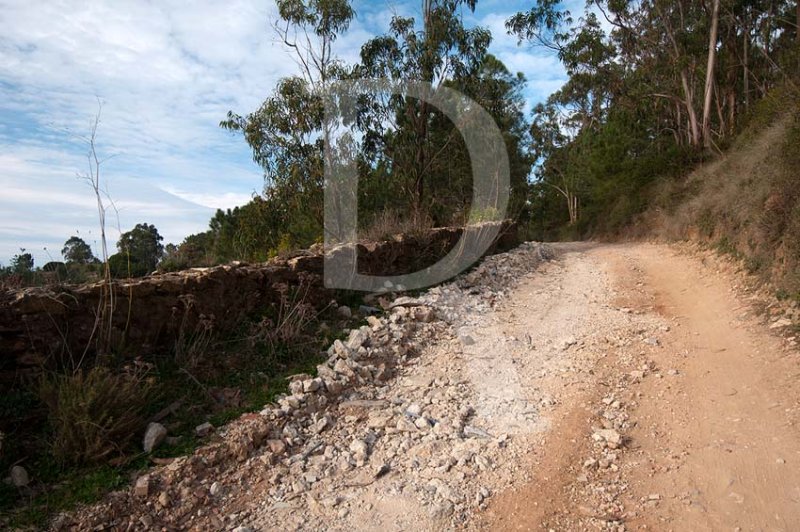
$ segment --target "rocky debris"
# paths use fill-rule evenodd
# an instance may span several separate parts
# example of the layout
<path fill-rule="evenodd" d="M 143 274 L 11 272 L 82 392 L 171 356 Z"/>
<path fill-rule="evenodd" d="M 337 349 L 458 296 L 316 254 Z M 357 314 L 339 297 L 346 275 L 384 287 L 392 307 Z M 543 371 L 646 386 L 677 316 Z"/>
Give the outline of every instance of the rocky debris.
<path fill-rule="evenodd" d="M 119 514 L 134 520 L 150 512 L 139 494 L 159 487 L 158 505 L 171 510 L 157 515 L 153 526 L 172 528 L 224 528 L 206 508 L 210 496 L 221 509 L 234 506 L 238 497 L 254 504 L 249 486 L 259 486 L 259 498 L 264 504 L 228 517 L 226 526 L 286 527 L 285 511 L 292 511 L 291 528 L 320 528 L 330 519 L 343 519 L 359 508 L 353 505 L 353 493 L 369 485 L 387 495 L 415 498 L 425 511 L 458 527 L 470 510 L 486 504 L 497 484 L 475 484 L 475 476 L 494 475 L 505 454 L 515 452 L 507 435 L 495 435 L 474 423 L 474 389 L 457 367 L 462 345 L 454 325 L 464 322 L 467 313 L 488 311 L 508 294 L 521 274 L 534 270 L 540 261 L 552 255 L 537 244 L 527 244 L 507 254 L 489 257 L 469 274 L 388 309 L 385 314 L 369 316 L 365 325 L 352 329 L 344 340 L 336 340 L 326 352 L 327 359 L 317 366 L 317 376 L 296 375 L 289 384 L 289 392 L 258 413 L 248 414 L 217 430 L 217 439 L 188 456 L 151 470 L 147 481 L 137 480 L 133 498 L 119 495 L 87 512 L 84 523 L 90 528 L 111 522 Z M 421 352 L 436 344 L 443 354 L 442 366 L 427 372 Z M 208 422 L 196 428 L 198 437 L 207 436 L 214 428 Z"/>
<path fill-rule="evenodd" d="M 30 482 L 29 476 L 27 471 L 21 466 L 16 465 L 11 468 L 10 472 L 10 476 L 11 484 L 15 487 L 20 488 L 28 486 Z"/>
<path fill-rule="evenodd" d="M 159 423 L 151 422 L 147 426 L 143 440 L 143 449 L 145 453 L 150 453 L 162 443 L 167 436 L 167 429 Z"/>

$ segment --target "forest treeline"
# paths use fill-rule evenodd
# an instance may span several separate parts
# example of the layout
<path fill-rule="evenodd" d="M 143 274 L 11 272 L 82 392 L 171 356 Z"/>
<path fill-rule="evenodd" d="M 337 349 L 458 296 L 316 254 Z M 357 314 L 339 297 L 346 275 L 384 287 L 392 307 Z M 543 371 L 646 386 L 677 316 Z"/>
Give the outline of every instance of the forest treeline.
<path fill-rule="evenodd" d="M 493 35 L 485 28 L 465 25 L 463 12 L 475 9 L 475 0 L 422 0 L 420 19 L 394 16 L 386 33 L 362 44 L 359 64 L 344 64 L 334 54 L 336 38 L 346 31 L 355 14 L 347 0 L 277 0 L 280 18 L 273 26 L 301 66 L 301 74 L 281 80 L 259 109 L 242 116 L 231 111 L 221 126 L 242 135 L 265 174 L 265 191 L 243 207 L 216 213 L 207 232 L 189 236 L 171 256 L 169 266 L 206 265 L 235 259 L 262 260 L 280 251 L 306 246 L 323 239 L 323 112 L 320 91 L 337 80 L 381 77 L 395 81 L 420 80 L 459 90 L 488 109 L 505 137 L 511 167 L 510 216 L 519 220 L 529 239 L 575 238 L 618 231 L 647 206 L 647 189 L 655 182 L 686 174 L 693 165 L 724 149 L 751 114 L 754 104 L 776 87 L 793 87 L 800 56 L 800 8 L 795 0 L 590 0 L 581 13 L 570 13 L 560 1 L 544 0 L 507 20 L 506 27 L 524 49 L 542 47 L 557 55 L 569 76 L 564 86 L 527 113 L 523 96 L 527 72 L 512 72 L 488 50 Z M 465 223 L 471 199 L 471 169 L 461 136 L 442 114 L 414 98 L 397 98 L 365 104 L 351 126 L 359 137 L 359 222 L 364 235 L 378 237 L 404 229 Z"/>

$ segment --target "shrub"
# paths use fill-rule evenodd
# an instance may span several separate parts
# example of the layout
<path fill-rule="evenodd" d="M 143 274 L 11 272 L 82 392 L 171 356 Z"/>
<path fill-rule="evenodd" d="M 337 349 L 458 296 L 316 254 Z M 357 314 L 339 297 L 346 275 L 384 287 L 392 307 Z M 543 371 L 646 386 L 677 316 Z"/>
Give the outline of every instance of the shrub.
<path fill-rule="evenodd" d="M 40 397 L 47 408 L 49 421 L 52 431 L 52 454 L 61 465 L 96 464 L 123 453 L 133 437 L 144 429 L 146 407 L 153 401 L 154 383 L 148 376 L 149 370 L 146 366 L 139 364 L 116 375 L 104 367 L 95 367 L 87 371 L 80 371 L 67 375 L 50 375 L 43 377 L 39 389 Z"/>

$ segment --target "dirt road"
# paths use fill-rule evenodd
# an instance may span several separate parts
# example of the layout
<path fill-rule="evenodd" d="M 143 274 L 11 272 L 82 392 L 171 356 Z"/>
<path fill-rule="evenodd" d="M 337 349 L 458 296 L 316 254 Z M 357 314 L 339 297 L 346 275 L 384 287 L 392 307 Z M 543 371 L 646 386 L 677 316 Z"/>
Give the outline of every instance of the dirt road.
<path fill-rule="evenodd" d="M 259 429 L 230 427 L 220 432 L 221 444 L 151 473 L 147 497 L 122 494 L 104 506 L 85 512 L 77 526 L 100 526 L 248 530 L 685 530 L 800 530 L 800 389 L 797 351 L 788 349 L 778 326 L 766 327 L 734 285 L 740 278 L 668 246 L 644 244 L 598 245 L 559 245 L 557 259 L 548 261 L 543 247 L 532 245 L 492 258 L 459 281 L 435 288 L 352 333 L 346 342 L 333 346 L 318 379 L 293 382 L 293 395 L 242 423 L 260 423 Z"/>
<path fill-rule="evenodd" d="M 731 286 L 738 279 L 664 246 L 638 245 L 597 246 L 564 255 L 558 277 L 562 283 L 596 287 L 598 276 L 610 279 L 608 303 L 628 313 L 633 329 L 660 320 L 664 325 L 642 342 L 609 349 L 598 364 L 595 379 L 549 414 L 559 420 L 535 454 L 540 457 L 531 481 L 497 497 L 482 521 L 498 529 L 578 529 L 605 522 L 623 524 L 629 530 L 800 530 L 800 431 L 797 424 L 800 407 L 799 357 L 752 315 L 749 302 L 735 296 Z M 610 391 L 627 415 L 624 444 L 614 463 L 616 471 L 583 464 L 596 444 L 586 437 L 602 418 L 603 397 L 607 403 Z M 603 514 L 601 506 L 604 498 L 613 499 L 614 511 Z M 596 276 L 581 275 L 580 264 L 592 264 Z M 516 293 L 517 304 L 526 299 L 524 289 Z"/>

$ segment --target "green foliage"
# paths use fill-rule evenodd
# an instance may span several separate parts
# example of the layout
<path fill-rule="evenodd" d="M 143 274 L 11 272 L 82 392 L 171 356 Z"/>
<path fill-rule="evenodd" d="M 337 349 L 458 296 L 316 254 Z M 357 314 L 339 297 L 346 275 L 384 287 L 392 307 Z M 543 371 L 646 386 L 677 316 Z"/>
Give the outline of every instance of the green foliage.
<path fill-rule="evenodd" d="M 135 277 L 147 274 L 155 270 L 164 253 L 163 238 L 158 232 L 155 226 L 145 223 L 139 223 L 132 230 L 122 234 L 117 243 L 119 254 L 129 256 L 131 264 L 131 275 Z M 120 266 L 121 259 L 116 259 L 115 266 Z M 108 262 L 111 263 L 111 257 Z"/>
<path fill-rule="evenodd" d="M 32 254 L 26 252 L 24 248 L 20 248 L 20 253 L 12 257 L 10 267 L 12 272 L 18 274 L 26 274 L 32 272 L 34 265 L 34 260 Z"/>
<path fill-rule="evenodd" d="M 90 247 L 84 240 L 76 236 L 71 236 L 65 243 L 61 253 L 65 260 L 69 264 L 87 264 L 95 260 Z"/>
<path fill-rule="evenodd" d="M 695 163 L 708 159 L 712 152 L 729 145 L 738 130 L 747 125 L 751 135 L 773 123 L 783 110 L 784 94 L 769 95 L 769 89 L 798 69 L 797 29 L 793 25 L 796 3 L 788 1 L 723 2 L 715 50 L 716 68 L 710 75 L 711 104 L 705 108 L 704 95 L 712 15 L 704 4 L 687 0 L 650 0 L 642 3 L 606 0 L 589 3 L 581 18 L 574 18 L 559 1 L 547 0 L 507 20 L 507 29 L 522 40 L 551 49 L 557 54 L 569 75 L 566 84 L 535 109 L 531 131 L 533 151 L 537 161 L 529 205 L 531 219 L 529 231 L 540 236 L 559 237 L 561 227 L 575 225 L 579 229 L 566 231 L 568 235 L 614 234 L 624 229 L 651 204 L 651 190 L 659 183 L 685 175 Z M 600 13 L 610 24 L 610 31 L 605 31 L 597 18 Z M 702 122 L 704 110 L 710 111 L 708 133 Z M 789 81 L 775 92 L 784 93 L 796 83 Z"/>
<path fill-rule="evenodd" d="M 137 261 L 136 257 L 127 253 L 120 252 L 110 256 L 108 262 L 112 277 L 119 279 L 142 277 L 147 275 L 152 271 L 147 265 Z"/>

